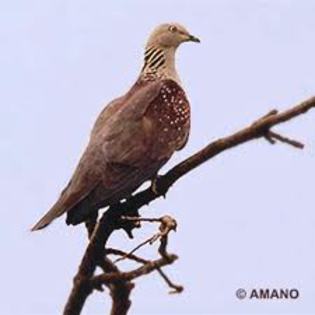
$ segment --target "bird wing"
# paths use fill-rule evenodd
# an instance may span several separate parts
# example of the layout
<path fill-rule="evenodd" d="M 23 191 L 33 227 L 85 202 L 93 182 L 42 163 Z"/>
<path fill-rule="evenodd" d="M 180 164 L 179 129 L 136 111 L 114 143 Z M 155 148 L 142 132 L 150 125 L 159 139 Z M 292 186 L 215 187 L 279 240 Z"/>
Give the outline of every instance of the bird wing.
<path fill-rule="evenodd" d="M 163 82 L 147 82 L 143 84 L 135 85 L 135 88 L 131 89 L 132 92 L 124 99 L 124 103 L 114 116 L 107 120 L 107 122 L 100 131 L 97 136 L 90 140 L 101 144 L 106 160 L 110 163 L 117 163 L 129 166 L 135 168 L 143 167 L 143 157 L 147 155 L 148 142 L 152 132 L 150 128 L 150 122 L 145 119 L 145 115 L 147 108 L 158 98 L 161 88 Z"/>
<path fill-rule="evenodd" d="M 115 114 L 120 108 L 124 103 L 124 100 L 125 96 L 123 96 L 111 101 L 107 106 L 106 105 L 98 116 L 95 122 L 91 132 L 91 137 L 95 137 L 97 133 L 98 133 L 111 117 L 113 117 Z"/>
<path fill-rule="evenodd" d="M 156 96 L 159 90 L 160 84 L 153 83 L 148 85 L 139 86 L 130 93 L 109 104 L 109 106 L 101 113 L 93 127 L 89 143 L 69 183 L 62 193 L 59 199 L 47 213 L 32 229 L 33 231 L 41 229 L 48 225 L 56 218 L 73 208 L 92 193 L 99 186 L 104 186 L 109 198 L 118 194 L 123 190 L 128 190 L 128 185 L 133 186 L 140 178 L 149 176 L 140 169 L 144 164 L 138 162 L 146 151 L 145 144 L 145 135 L 143 131 L 141 118 L 147 107 Z M 94 200 L 94 204 L 100 201 Z"/>

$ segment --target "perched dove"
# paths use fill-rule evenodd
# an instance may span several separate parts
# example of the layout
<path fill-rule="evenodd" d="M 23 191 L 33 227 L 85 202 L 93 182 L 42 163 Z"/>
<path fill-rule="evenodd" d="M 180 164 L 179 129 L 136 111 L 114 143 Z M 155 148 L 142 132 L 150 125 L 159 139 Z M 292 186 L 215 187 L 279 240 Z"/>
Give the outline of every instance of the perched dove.
<path fill-rule="evenodd" d="M 112 101 L 99 115 L 92 130 L 88 145 L 69 183 L 55 204 L 31 230 L 35 231 L 45 227 L 62 214 L 67 213 L 67 224 L 78 224 L 86 220 L 101 207 L 117 203 L 122 199 L 127 198 L 142 184 L 146 181 L 155 178 L 160 168 L 168 161 L 175 151 L 183 148 L 188 140 L 190 125 L 190 107 L 175 67 L 175 51 L 181 43 L 190 41 L 199 43 L 199 39 L 193 36 L 182 26 L 176 23 L 159 25 L 151 34 L 145 48 L 144 64 L 140 75 L 136 82 L 126 94 Z"/>

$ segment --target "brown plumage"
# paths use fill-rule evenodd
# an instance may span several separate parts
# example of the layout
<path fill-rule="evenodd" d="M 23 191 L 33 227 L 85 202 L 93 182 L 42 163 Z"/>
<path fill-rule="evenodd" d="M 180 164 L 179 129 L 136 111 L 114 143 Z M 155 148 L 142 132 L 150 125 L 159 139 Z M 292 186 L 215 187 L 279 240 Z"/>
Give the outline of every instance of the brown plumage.
<path fill-rule="evenodd" d="M 120 200 L 127 197 L 144 182 L 155 177 L 158 171 L 169 159 L 176 150 L 180 150 L 187 142 L 190 126 L 190 110 L 189 103 L 181 86 L 175 67 L 174 55 L 177 47 L 184 41 L 200 41 L 188 33 L 186 29 L 177 24 L 163 24 L 156 29 L 150 37 L 146 48 L 145 61 L 140 77 L 128 93 L 110 103 L 100 114 L 92 130 L 89 143 L 69 183 L 54 206 L 47 213 L 31 230 L 37 230 L 42 229 L 63 213 L 67 213 L 66 224 L 77 224 L 86 220 L 90 215 L 101 207 L 116 203 Z"/>

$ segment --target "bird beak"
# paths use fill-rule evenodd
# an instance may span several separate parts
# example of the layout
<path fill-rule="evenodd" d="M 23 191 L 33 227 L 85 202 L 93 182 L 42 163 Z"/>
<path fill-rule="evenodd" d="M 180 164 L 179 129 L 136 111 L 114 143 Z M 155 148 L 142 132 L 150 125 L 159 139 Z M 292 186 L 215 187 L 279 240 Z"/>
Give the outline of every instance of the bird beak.
<path fill-rule="evenodd" d="M 199 43 L 200 43 L 200 39 L 192 35 L 189 35 L 188 37 L 188 41 Z"/>

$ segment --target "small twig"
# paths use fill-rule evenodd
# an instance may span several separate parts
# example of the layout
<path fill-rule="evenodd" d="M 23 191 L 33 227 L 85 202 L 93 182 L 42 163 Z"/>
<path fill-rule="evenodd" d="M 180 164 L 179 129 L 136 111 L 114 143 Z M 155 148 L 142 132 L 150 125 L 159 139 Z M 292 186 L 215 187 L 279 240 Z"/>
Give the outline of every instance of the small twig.
<path fill-rule="evenodd" d="M 131 217 L 123 216 L 122 218 L 123 220 L 134 221 L 141 221 L 153 223 L 153 222 L 160 222 L 160 228 L 158 229 L 161 231 L 157 233 L 147 239 L 138 245 L 133 249 L 125 255 L 115 260 L 114 263 L 117 263 L 127 258 L 142 247 L 148 244 L 152 245 L 155 242 L 160 238 L 161 238 L 161 244 L 159 248 L 159 251 L 162 256 L 167 254 L 166 253 L 166 247 L 167 241 L 166 237 L 168 233 L 172 230 L 176 231 L 177 224 L 175 220 L 171 217 L 166 215 L 160 218 L 149 218 Z"/>
<path fill-rule="evenodd" d="M 281 142 L 292 146 L 299 149 L 303 149 L 304 148 L 304 144 L 296 140 L 294 140 L 272 131 L 269 131 L 268 136 L 275 142 L 273 143 L 277 142 L 274 140 L 275 139 Z"/>
<path fill-rule="evenodd" d="M 106 252 L 108 254 L 113 254 L 122 256 L 113 262 L 116 263 L 127 258 L 141 263 L 147 264 L 151 262 L 133 254 L 137 250 L 143 246 L 149 243 L 151 244 L 160 238 L 160 245 L 158 250 L 161 256 L 166 260 L 170 260 L 171 255 L 167 254 L 167 249 L 168 236 L 169 232 L 176 229 L 177 225 L 176 220 L 171 217 L 166 215 L 160 218 L 153 218 L 123 217 L 124 220 L 138 221 L 151 222 L 160 222 L 159 233 L 154 234 L 153 236 L 141 243 L 128 253 L 126 253 L 120 250 L 112 249 L 107 249 Z M 183 287 L 179 285 L 174 284 L 163 271 L 160 267 L 155 268 L 161 276 L 169 287 L 173 289 L 170 293 L 179 293 L 183 291 Z"/>
<path fill-rule="evenodd" d="M 134 217 L 126 216 L 122 216 L 121 219 L 124 220 L 130 221 L 143 222 L 151 222 L 149 223 L 157 222 L 161 222 L 161 218 L 150 218 Z"/>
<path fill-rule="evenodd" d="M 109 285 L 114 282 L 122 280 L 126 281 L 130 281 L 135 279 L 139 277 L 150 273 L 155 270 L 162 267 L 173 263 L 173 262 L 179 258 L 173 254 L 169 254 L 167 258 L 166 257 L 162 257 L 156 260 L 150 261 L 138 268 L 128 272 L 119 272 L 105 273 L 91 278 L 90 283 L 94 288 L 104 284 Z"/>
<path fill-rule="evenodd" d="M 149 243 L 152 244 L 153 238 L 155 238 L 156 235 L 153 235 L 153 236 L 149 238 L 143 242 L 138 245 L 133 249 L 125 255 L 119 258 L 118 258 L 115 260 L 114 261 L 115 264 L 133 255 L 134 251 L 135 252 L 142 247 Z"/>
<path fill-rule="evenodd" d="M 112 248 L 107 248 L 105 252 L 107 253 L 105 254 L 120 256 L 127 256 L 125 257 L 136 262 L 144 264 L 148 262 L 149 261 L 138 256 L 133 254 L 127 253 L 121 250 Z"/>
<path fill-rule="evenodd" d="M 164 280 L 171 289 L 174 289 L 170 291 L 169 290 L 169 294 L 173 294 L 180 293 L 184 290 L 184 288 L 183 286 L 174 284 L 164 272 L 161 268 L 157 268 L 158 273 L 159 273 Z"/>
<path fill-rule="evenodd" d="M 266 133 L 264 137 L 268 142 L 272 145 L 276 144 L 276 142 L 272 137 L 270 134 L 270 131 Z"/>
<path fill-rule="evenodd" d="M 255 122 L 251 125 L 254 126 L 260 123 L 266 119 L 267 118 L 271 116 L 276 115 L 278 114 L 278 110 L 274 109 L 272 110 L 271 110 L 266 114 L 261 117 L 255 121 L 253 121 Z"/>
<path fill-rule="evenodd" d="M 269 125 L 263 132 L 263 136 L 269 143 L 273 145 L 276 144 L 276 140 L 290 145 L 294 147 L 299 149 L 303 149 L 305 145 L 300 142 L 281 135 L 281 134 L 275 132 L 271 130 Z M 263 116 L 252 124 L 253 127 L 257 126 L 257 125 L 262 123 L 271 116 L 277 115 L 279 111 L 275 110 L 270 111 L 270 112 Z"/>
<path fill-rule="evenodd" d="M 139 263 L 146 264 L 150 261 L 137 256 L 132 254 L 129 254 L 123 251 L 118 249 L 109 248 L 107 249 L 106 250 L 106 254 L 110 254 L 120 256 L 125 256 L 129 259 Z M 180 293 L 184 290 L 183 286 L 174 284 L 165 273 L 161 268 L 157 268 L 157 271 L 170 288 L 174 290 L 169 292 L 171 294 L 176 293 Z"/>

